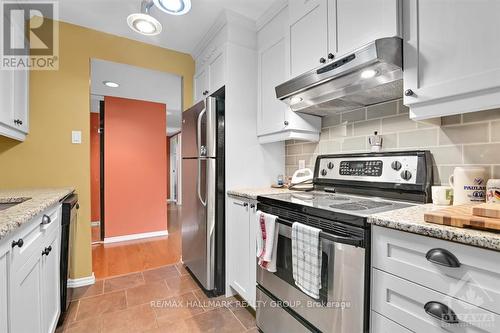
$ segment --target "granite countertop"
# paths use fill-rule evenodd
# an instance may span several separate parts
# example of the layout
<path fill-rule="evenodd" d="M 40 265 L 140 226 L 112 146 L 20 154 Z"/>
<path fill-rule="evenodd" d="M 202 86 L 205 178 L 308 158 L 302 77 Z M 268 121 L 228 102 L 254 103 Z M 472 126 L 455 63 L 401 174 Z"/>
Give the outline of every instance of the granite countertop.
<path fill-rule="evenodd" d="M 292 191 L 287 188 L 277 188 L 266 187 L 262 188 L 252 188 L 242 189 L 228 190 L 227 193 L 228 195 L 240 197 L 255 200 L 257 199 L 257 196 L 264 195 L 279 194 L 283 193 L 296 192 L 298 191 Z"/>
<path fill-rule="evenodd" d="M 24 201 L 6 209 L 0 211 L 0 241 L 11 232 L 15 230 L 43 211 L 56 203 L 75 190 L 72 188 L 44 188 L 42 189 L 27 189 L 5 190 L 0 190 L 0 204 L 5 203 L 15 203 L 20 201 Z"/>
<path fill-rule="evenodd" d="M 495 250 L 500 251 L 500 233 L 496 233 L 465 228 L 459 228 L 424 222 L 424 213 L 429 211 L 441 209 L 444 207 L 431 204 L 425 204 L 391 211 L 372 215 L 368 218 L 368 222 L 372 224 L 417 234 L 470 245 Z"/>

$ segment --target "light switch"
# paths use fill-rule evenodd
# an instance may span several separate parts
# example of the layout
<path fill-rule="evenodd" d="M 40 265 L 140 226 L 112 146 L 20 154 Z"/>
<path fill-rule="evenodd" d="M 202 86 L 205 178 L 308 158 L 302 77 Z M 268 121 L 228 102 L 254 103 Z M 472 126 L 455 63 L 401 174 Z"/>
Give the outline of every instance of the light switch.
<path fill-rule="evenodd" d="M 305 167 L 305 160 L 300 160 L 298 161 L 299 169 L 304 169 Z"/>
<path fill-rule="evenodd" d="M 81 144 L 82 142 L 82 135 L 81 137 L 82 132 L 80 131 L 72 131 L 72 143 L 75 144 Z"/>

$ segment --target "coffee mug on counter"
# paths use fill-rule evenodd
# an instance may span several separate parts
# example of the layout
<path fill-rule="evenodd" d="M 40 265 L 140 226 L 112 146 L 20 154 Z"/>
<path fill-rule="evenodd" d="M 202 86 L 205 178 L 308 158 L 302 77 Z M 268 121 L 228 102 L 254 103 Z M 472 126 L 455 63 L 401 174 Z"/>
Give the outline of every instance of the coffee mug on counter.
<path fill-rule="evenodd" d="M 486 197 L 486 170 L 481 167 L 456 167 L 449 179 L 449 183 L 453 188 L 453 205 L 484 202 Z"/>
<path fill-rule="evenodd" d="M 453 190 L 451 186 L 432 186 L 432 200 L 433 204 L 438 205 L 451 205 L 453 197 Z"/>
<path fill-rule="evenodd" d="M 488 203 L 500 203 L 500 179 L 489 179 L 486 186 L 486 198 Z"/>

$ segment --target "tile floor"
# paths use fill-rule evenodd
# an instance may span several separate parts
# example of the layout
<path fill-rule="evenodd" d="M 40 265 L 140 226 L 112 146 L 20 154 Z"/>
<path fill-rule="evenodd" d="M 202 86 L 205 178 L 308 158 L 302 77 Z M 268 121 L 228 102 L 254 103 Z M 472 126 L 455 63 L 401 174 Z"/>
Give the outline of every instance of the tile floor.
<path fill-rule="evenodd" d="M 115 277 L 97 280 L 94 285 L 75 289 L 70 308 L 64 322 L 57 332 L 73 333 L 78 332 L 106 333 L 111 332 L 127 333 L 132 332 L 145 332 L 149 333 L 168 332 L 257 332 L 254 315 L 246 308 L 244 304 L 233 297 L 229 298 L 221 297 L 208 299 L 181 264 L 176 264 Z"/>

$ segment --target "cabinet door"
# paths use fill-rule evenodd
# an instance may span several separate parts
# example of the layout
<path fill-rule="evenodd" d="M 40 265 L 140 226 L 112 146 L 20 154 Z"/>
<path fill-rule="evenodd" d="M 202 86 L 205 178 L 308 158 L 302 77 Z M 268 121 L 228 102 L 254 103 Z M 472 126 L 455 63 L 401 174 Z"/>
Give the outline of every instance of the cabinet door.
<path fill-rule="evenodd" d="M 47 255 L 42 256 L 42 300 L 44 332 L 52 332 L 55 330 L 60 312 L 60 291 L 59 287 L 60 283 L 60 236 L 59 238 L 60 231 L 59 229 L 51 235 L 46 243 L 47 248 L 51 249 Z"/>
<path fill-rule="evenodd" d="M 209 67 L 209 88 L 210 94 L 214 92 L 225 85 L 225 59 L 224 52 L 222 51 L 214 57 L 214 59 L 210 62 Z"/>
<path fill-rule="evenodd" d="M 0 70 L 0 122 L 8 126 L 13 127 L 12 114 L 13 107 L 14 101 L 13 95 L 14 77 L 14 72 L 9 70 Z"/>
<path fill-rule="evenodd" d="M 3 251 L 0 248 L 0 332 L 8 332 L 8 312 L 7 308 L 8 300 L 8 280 L 7 261 L 9 252 Z"/>
<path fill-rule="evenodd" d="M 342 55 L 362 46 L 367 43 L 379 38 L 397 36 L 401 36 L 400 9 L 399 0 L 329 0 L 329 9 L 334 8 L 336 24 L 332 24 L 329 15 L 329 22 L 330 52 L 336 54 Z"/>
<path fill-rule="evenodd" d="M 411 116 L 420 118 L 474 111 L 498 106 L 500 93 L 500 64 L 498 34 L 500 27 L 498 16 L 500 12 L 500 2 L 495 0 L 471 1 L 426 0 L 406 0 L 403 7 L 404 55 L 404 89 L 414 92 L 409 96 L 404 96 L 404 104 L 410 106 L 412 112 Z M 428 113 L 419 116 L 412 113 L 421 105 L 422 110 L 427 106 Z"/>
<path fill-rule="evenodd" d="M 229 198 L 228 203 L 228 233 L 227 237 L 229 244 L 227 252 L 230 257 L 229 264 L 229 272 L 230 286 L 248 302 L 250 293 L 249 268 L 250 247 L 249 240 L 250 229 L 249 226 L 249 211 L 248 202 L 236 199 Z"/>
<path fill-rule="evenodd" d="M 254 309 L 256 306 L 256 287 L 257 261 L 256 257 L 257 253 L 256 248 L 256 235 L 257 231 L 256 216 L 257 206 L 256 202 L 251 202 L 249 212 L 249 263 L 249 295 L 248 302 Z"/>
<path fill-rule="evenodd" d="M 25 70 L 15 71 L 13 81 L 13 106 L 11 120 L 15 128 L 24 133 L 27 134 L 29 130 L 28 104 L 29 96 L 29 71 Z"/>
<path fill-rule="evenodd" d="M 290 50 L 290 75 L 294 77 L 321 65 L 320 58 L 327 58 L 328 50 L 328 21 L 327 0 L 313 0 L 304 2 L 301 0 L 292 0 L 289 5 L 290 7 L 290 17 L 291 19 L 289 28 Z"/>
<path fill-rule="evenodd" d="M 285 39 L 283 38 L 269 47 L 259 51 L 259 98 L 258 127 L 258 135 L 268 134 L 282 131 L 285 127 L 284 123 L 285 119 L 285 113 L 287 112 L 288 106 L 276 98 L 275 87 L 280 84 L 286 81 L 285 64 L 284 66 L 285 56 Z"/>
<path fill-rule="evenodd" d="M 208 73 L 206 68 L 204 68 L 195 76 L 194 81 L 195 88 L 194 89 L 195 100 L 193 101 L 196 103 L 202 100 L 206 96 L 205 92 L 208 91 Z"/>
<path fill-rule="evenodd" d="M 34 333 L 43 332 L 42 317 L 41 267 L 41 252 L 36 252 L 30 258 L 21 268 L 15 271 L 11 270 L 10 289 L 11 293 L 10 302 L 10 306 L 11 332 L 27 332 Z"/>

